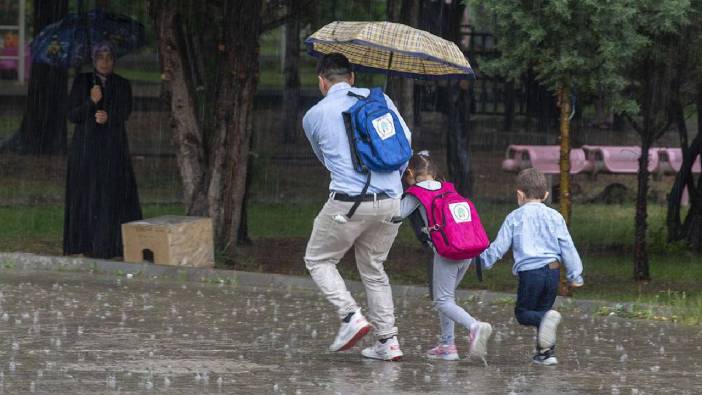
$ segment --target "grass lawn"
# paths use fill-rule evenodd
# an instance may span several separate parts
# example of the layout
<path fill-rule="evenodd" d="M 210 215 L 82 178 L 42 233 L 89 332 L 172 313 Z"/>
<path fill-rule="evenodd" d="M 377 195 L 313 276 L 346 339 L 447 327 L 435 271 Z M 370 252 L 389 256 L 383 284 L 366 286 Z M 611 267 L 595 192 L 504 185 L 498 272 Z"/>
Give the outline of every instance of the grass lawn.
<path fill-rule="evenodd" d="M 149 70 L 126 68 L 121 68 L 117 67 L 115 70 L 115 73 L 129 80 L 133 84 L 136 82 L 159 83 L 161 82 L 161 75 L 160 71 L 156 70 Z"/>
<path fill-rule="evenodd" d="M 21 114 L 17 114 L 13 115 L 9 114 L 2 114 L 0 117 L 0 140 L 4 139 L 11 136 L 17 129 L 18 131 L 21 121 Z"/>
<path fill-rule="evenodd" d="M 632 259 L 630 253 L 633 237 L 633 207 L 589 205 L 574 207 L 572 234 L 581 254 L 585 269 L 586 286 L 576 291 L 576 298 L 655 304 L 669 308 L 671 312 L 662 318 L 696 324 L 702 321 L 702 259 L 679 248 L 662 248 L 664 235 L 654 226 L 663 222 L 665 213 L 664 208 L 657 206 L 650 207 L 649 220 L 653 225 L 649 237 L 653 252 L 651 258 L 651 273 L 653 280 L 645 284 L 632 281 Z M 242 247 L 233 264 L 227 264 L 219 260 L 218 266 L 244 270 L 306 275 L 302 258 L 314 218 L 322 202 L 293 204 L 271 203 L 251 203 L 249 210 L 250 235 L 254 241 L 254 247 Z M 15 206 L 0 208 L 0 251 L 20 251 L 61 255 L 63 206 Z M 387 271 L 396 284 L 424 284 L 426 280 L 425 259 L 409 227 L 403 225 L 386 265 Z M 511 258 L 507 257 L 491 270 L 484 272 L 484 281 L 479 283 L 470 272 L 463 284 L 464 288 L 511 292 L 516 290 L 516 279 L 511 273 Z M 515 207 L 505 204 L 482 204 L 478 202 L 482 218 L 490 236 L 494 236 L 504 216 Z M 180 204 L 147 204 L 143 207 L 145 218 L 168 214 L 184 214 Z M 347 279 L 359 279 L 350 253 L 339 266 Z M 602 311 L 607 314 L 614 313 L 652 318 L 654 313 L 643 308 L 633 311 Z"/>
<path fill-rule="evenodd" d="M 594 252 L 629 252 L 633 245 L 633 221 L 635 210 L 633 205 L 574 205 L 571 232 L 576 245 L 581 253 Z M 296 203 L 292 204 L 274 203 L 259 203 L 251 207 L 251 215 L 257 219 L 251 222 L 251 234 L 257 237 L 307 237 L 312 229 L 312 220 L 321 207 L 321 203 Z M 673 252 L 680 249 L 675 246 L 667 246 L 665 242 L 665 233 L 663 227 L 666 213 L 664 207 L 651 204 L 649 208 L 649 244 L 653 252 Z M 516 208 L 516 204 L 503 204 L 482 202 L 478 200 L 476 204 L 486 230 L 491 238 L 495 237 L 500 226 L 507 214 Z M 414 243 L 414 236 L 408 226 L 402 226 L 398 241 L 402 243 Z"/>

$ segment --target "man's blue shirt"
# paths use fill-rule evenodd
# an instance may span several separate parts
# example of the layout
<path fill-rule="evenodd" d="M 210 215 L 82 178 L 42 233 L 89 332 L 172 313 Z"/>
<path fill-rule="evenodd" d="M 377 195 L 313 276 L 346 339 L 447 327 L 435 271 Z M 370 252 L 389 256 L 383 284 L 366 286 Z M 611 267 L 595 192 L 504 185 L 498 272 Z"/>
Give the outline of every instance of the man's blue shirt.
<path fill-rule="evenodd" d="M 565 221 L 559 212 L 548 207 L 542 203 L 530 202 L 511 212 L 506 218 L 499 231 L 497 236 L 488 249 L 483 252 L 480 256 L 485 267 L 490 269 L 511 247 L 514 260 L 513 273 L 540 268 L 554 261 L 558 261 L 565 265 L 568 280 L 577 284 L 582 284 L 582 263 L 568 230 Z"/>
<path fill-rule="evenodd" d="M 342 115 L 348 109 L 358 100 L 346 93 L 350 90 L 366 97 L 370 90 L 362 88 L 353 88 L 346 82 L 333 84 L 326 96 L 308 111 L 303 118 L 303 128 L 317 157 L 331 173 L 331 181 L 329 187 L 330 191 L 354 195 L 360 194 L 366 182 L 367 176 L 354 170 L 351 157 L 351 153 Z M 386 173 L 372 172 L 371 182 L 368 193 L 385 193 L 393 198 L 400 198 L 403 192 L 401 180 L 401 171 Z M 411 143 L 411 134 L 409 129 L 391 99 L 385 96 L 389 108 L 396 113 L 408 139 Z"/>

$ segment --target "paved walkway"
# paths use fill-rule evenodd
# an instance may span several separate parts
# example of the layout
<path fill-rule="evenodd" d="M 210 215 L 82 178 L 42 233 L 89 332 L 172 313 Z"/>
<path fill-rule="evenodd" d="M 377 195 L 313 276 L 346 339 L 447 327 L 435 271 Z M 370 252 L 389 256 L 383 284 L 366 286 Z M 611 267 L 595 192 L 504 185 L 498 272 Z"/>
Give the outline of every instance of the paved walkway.
<path fill-rule="evenodd" d="M 562 309 L 566 319 L 561 327 L 558 354 L 561 363 L 555 367 L 534 366 L 529 362 L 533 343 L 533 332 L 514 323 L 511 305 L 495 299 L 491 302 L 474 299 L 463 302 L 475 316 L 494 323 L 496 333 L 490 343 L 489 367 L 484 367 L 480 361 L 430 362 L 423 357 L 423 351 L 434 343 L 439 328 L 426 298 L 406 295 L 396 302 L 401 344 L 406 355 L 401 363 L 386 363 L 362 359 L 359 346 L 345 353 L 326 352 L 337 326 L 332 309 L 314 291 L 282 286 L 258 287 L 226 282 L 220 284 L 116 275 L 46 271 L 22 271 L 10 268 L 0 271 L 0 393 L 113 394 L 150 393 L 184 394 L 203 393 L 288 393 L 380 393 L 569 394 L 590 393 L 623 394 L 700 393 L 702 364 L 702 335 L 699 327 L 685 327 L 664 323 L 595 316 L 573 306 Z M 457 344 L 463 355 L 467 348 L 464 338 Z"/>

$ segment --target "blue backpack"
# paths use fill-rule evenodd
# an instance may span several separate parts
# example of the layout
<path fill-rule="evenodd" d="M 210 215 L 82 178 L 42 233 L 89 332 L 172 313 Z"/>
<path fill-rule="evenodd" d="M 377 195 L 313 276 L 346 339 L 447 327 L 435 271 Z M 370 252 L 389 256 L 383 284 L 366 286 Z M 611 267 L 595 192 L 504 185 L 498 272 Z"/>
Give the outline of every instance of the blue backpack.
<path fill-rule="evenodd" d="M 398 170 L 409 160 L 412 154 L 411 148 L 398 117 L 393 111 L 388 108 L 382 88 L 373 88 L 367 97 L 349 91 L 348 95 L 355 97 L 359 100 L 343 114 L 351 151 L 354 168 L 359 172 L 365 173 L 369 170 L 380 172 L 390 172 Z"/>
<path fill-rule="evenodd" d="M 382 172 L 389 172 L 398 171 L 410 159 L 412 152 L 410 144 L 397 114 L 388 108 L 382 88 L 372 88 L 367 98 L 349 90 L 348 95 L 358 98 L 357 102 L 346 111 L 342 113 L 351 151 L 353 165 L 356 171 L 367 174 L 367 180 L 359 197 L 347 215 L 348 219 L 352 216 L 361 201 L 360 198 L 365 195 L 370 184 L 371 171 Z"/>

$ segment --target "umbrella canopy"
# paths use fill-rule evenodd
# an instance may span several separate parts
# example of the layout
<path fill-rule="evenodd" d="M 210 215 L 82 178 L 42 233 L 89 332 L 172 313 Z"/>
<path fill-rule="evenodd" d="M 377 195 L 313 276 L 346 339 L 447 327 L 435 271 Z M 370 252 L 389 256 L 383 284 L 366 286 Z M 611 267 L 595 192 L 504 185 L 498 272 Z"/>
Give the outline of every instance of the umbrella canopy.
<path fill-rule="evenodd" d="M 346 56 L 357 71 L 379 72 L 417 79 L 474 79 L 475 75 L 469 63 L 457 45 L 427 32 L 401 24 L 386 22 L 341 22 L 337 21 L 326 25 L 305 40 L 309 55 L 320 57 L 325 54 L 337 52 Z"/>
<path fill-rule="evenodd" d="M 144 26 L 137 21 L 127 16 L 109 13 L 98 10 L 94 10 L 87 13 L 71 13 L 57 22 L 45 27 L 31 43 L 31 51 L 34 62 L 47 64 L 66 68 L 80 65 L 90 62 L 91 58 L 90 52 L 92 44 L 103 41 L 111 41 L 115 48 L 117 57 L 123 56 L 129 52 L 144 45 L 146 40 Z"/>

